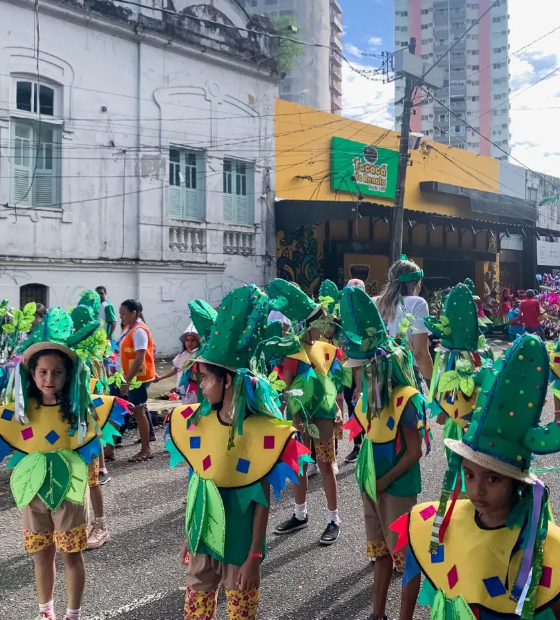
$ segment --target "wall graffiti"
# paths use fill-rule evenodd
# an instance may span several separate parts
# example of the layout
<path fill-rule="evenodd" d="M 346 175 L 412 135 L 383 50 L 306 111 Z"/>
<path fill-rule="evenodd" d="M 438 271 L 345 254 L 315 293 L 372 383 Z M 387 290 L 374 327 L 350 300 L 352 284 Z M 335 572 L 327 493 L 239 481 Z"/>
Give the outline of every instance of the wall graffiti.
<path fill-rule="evenodd" d="M 321 283 L 324 277 L 324 270 L 322 244 L 318 238 L 318 228 L 312 225 L 305 225 L 293 230 L 279 231 L 277 235 L 277 277 L 296 282 L 308 294 L 317 294 Z"/>

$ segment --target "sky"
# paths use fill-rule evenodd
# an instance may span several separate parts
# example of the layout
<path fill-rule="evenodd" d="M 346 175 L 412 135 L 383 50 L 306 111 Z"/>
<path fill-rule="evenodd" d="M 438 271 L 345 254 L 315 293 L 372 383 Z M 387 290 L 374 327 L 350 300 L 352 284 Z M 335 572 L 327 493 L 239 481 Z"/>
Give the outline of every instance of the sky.
<path fill-rule="evenodd" d="M 540 172 L 560 176 L 560 0 L 509 0 L 511 96 L 510 124 L 512 156 L 520 161 L 511 161 Z M 343 10 L 344 40 L 345 56 L 350 63 L 343 63 L 343 115 L 386 127 L 393 127 L 394 119 L 394 84 L 384 84 L 378 80 L 367 79 L 360 72 L 375 70 L 381 61 L 371 54 L 393 50 L 393 0 L 339 0 Z M 555 74 L 539 83 L 534 83 L 556 69 Z M 515 53 L 527 45 L 523 51 Z"/>

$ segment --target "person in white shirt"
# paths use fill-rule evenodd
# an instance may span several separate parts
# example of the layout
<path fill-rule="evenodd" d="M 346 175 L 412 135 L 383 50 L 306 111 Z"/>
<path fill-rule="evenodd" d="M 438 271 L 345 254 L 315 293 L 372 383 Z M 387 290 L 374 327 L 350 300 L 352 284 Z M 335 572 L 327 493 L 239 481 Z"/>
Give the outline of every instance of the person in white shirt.
<path fill-rule="evenodd" d="M 388 273 L 388 281 L 381 293 L 374 300 L 387 327 L 390 336 L 396 337 L 404 333 L 413 353 L 415 367 L 427 381 L 432 378 L 433 364 L 429 349 L 429 332 L 424 323 L 423 319 L 429 315 L 428 305 L 425 299 L 419 296 L 423 271 L 420 267 L 403 255 L 400 259 L 391 266 Z M 403 329 L 402 322 L 406 320 L 410 322 L 405 332 Z"/>

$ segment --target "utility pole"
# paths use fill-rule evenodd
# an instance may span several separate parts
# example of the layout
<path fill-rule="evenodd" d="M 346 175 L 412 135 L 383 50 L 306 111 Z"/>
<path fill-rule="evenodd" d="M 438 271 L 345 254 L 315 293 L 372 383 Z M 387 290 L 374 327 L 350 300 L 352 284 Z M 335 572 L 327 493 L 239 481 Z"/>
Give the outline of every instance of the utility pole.
<path fill-rule="evenodd" d="M 411 115 L 413 105 L 412 96 L 416 81 L 412 75 L 406 73 L 403 107 L 403 112 L 399 151 L 398 170 L 396 185 L 395 201 L 392 220 L 392 231 L 389 259 L 389 263 L 392 264 L 397 261 L 402 253 L 404 206 L 405 187 L 407 170 L 409 162 L 409 147 Z M 412 37 L 409 43 L 408 50 L 410 54 L 414 55 L 416 46 L 416 38 Z"/>

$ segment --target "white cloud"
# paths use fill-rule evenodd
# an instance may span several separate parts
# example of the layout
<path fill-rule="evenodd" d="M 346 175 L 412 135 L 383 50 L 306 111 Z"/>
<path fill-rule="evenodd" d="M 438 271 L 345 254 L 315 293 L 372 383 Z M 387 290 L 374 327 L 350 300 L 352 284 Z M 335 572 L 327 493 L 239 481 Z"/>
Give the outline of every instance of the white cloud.
<path fill-rule="evenodd" d="M 560 65 L 560 57 L 556 55 L 560 47 L 560 28 L 548 36 L 530 46 L 518 55 L 511 56 L 510 70 L 511 76 L 510 86 L 514 89 L 510 96 L 511 107 L 510 120 L 512 155 L 524 164 L 534 170 L 560 176 L 560 145 L 557 138 L 560 121 L 560 72 L 538 84 L 530 86 Z M 510 0 L 509 5 L 510 52 L 514 52 L 546 34 L 560 24 L 560 3 L 556 0 Z"/>
<path fill-rule="evenodd" d="M 360 72 L 374 71 L 379 65 L 367 64 L 367 62 L 359 62 L 343 63 L 343 115 L 364 122 L 392 129 L 394 121 L 394 84 L 383 84 L 381 79 L 373 81 L 363 76 Z"/>
<path fill-rule="evenodd" d="M 352 44 L 348 44 L 344 46 L 347 53 L 355 57 L 362 59 L 364 55 L 364 54 L 356 45 Z"/>
<path fill-rule="evenodd" d="M 379 46 L 383 45 L 383 39 L 380 37 L 378 37 L 374 36 L 369 39 L 368 44 L 371 46 Z"/>

